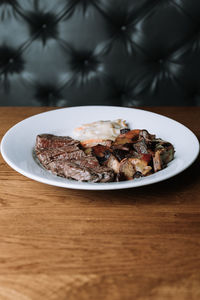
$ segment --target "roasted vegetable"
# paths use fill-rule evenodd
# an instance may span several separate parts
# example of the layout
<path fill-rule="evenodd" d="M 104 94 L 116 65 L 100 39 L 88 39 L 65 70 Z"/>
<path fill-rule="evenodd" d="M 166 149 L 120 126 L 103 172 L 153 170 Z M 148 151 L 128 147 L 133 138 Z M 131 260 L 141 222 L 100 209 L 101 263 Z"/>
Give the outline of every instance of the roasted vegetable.
<path fill-rule="evenodd" d="M 152 159 L 152 155 L 149 153 L 145 154 L 141 154 L 140 158 L 143 160 L 147 162 L 148 165 L 150 163 Z"/>
<path fill-rule="evenodd" d="M 144 130 L 140 130 L 139 136 L 140 137 L 138 138 L 143 137 L 145 141 L 147 144 L 153 140 L 154 138 L 155 140 L 155 135 L 150 134 L 147 130 L 143 129 Z"/>
<path fill-rule="evenodd" d="M 129 155 L 129 150 L 128 152 L 129 148 L 127 151 L 127 147 L 126 150 L 122 149 L 113 149 L 113 155 L 120 161 Z"/>
<path fill-rule="evenodd" d="M 154 172 L 156 172 L 162 169 L 162 165 L 161 154 L 162 150 L 157 150 L 155 153 L 154 157 L 153 158 L 153 164 Z"/>
<path fill-rule="evenodd" d="M 119 173 L 119 170 L 120 164 L 117 158 L 116 158 L 112 153 L 109 157 L 104 163 L 107 167 L 111 168 L 115 173 Z"/>
<path fill-rule="evenodd" d="M 136 172 L 136 171 L 133 164 L 132 164 L 130 160 L 125 158 L 126 159 L 124 159 L 120 162 L 119 171 L 121 178 L 124 178 L 125 180 L 129 180 L 133 179 L 134 175 Z"/>
<path fill-rule="evenodd" d="M 92 148 L 92 152 L 97 158 L 100 164 L 105 164 L 105 163 L 108 159 L 110 156 L 112 152 L 112 151 L 109 147 L 101 145 L 97 145 L 93 147 Z"/>
<path fill-rule="evenodd" d="M 149 166 L 148 165 L 147 161 L 146 161 L 142 159 L 134 158 L 130 158 L 129 160 L 133 165 L 135 169 L 135 171 L 139 172 L 144 176 L 148 174 L 152 169 L 152 168 L 153 167 Z"/>
<path fill-rule="evenodd" d="M 114 142 L 114 145 L 119 145 L 133 143 L 133 142 L 138 140 L 140 131 L 139 129 L 134 129 L 136 130 L 131 130 L 125 133 L 119 135 Z"/>
<path fill-rule="evenodd" d="M 144 138 L 140 138 L 140 140 L 136 143 L 133 144 L 133 148 L 137 151 L 135 152 L 146 154 L 148 154 L 147 145 L 145 142 Z"/>
<path fill-rule="evenodd" d="M 102 143 L 84 149 L 86 155 L 93 155 L 97 158 L 99 163 L 103 166 L 105 166 L 113 170 L 115 174 L 115 181 L 129 180 L 143 176 L 146 176 L 154 172 L 156 172 L 164 168 L 174 157 L 174 148 L 172 144 L 161 139 L 157 138 L 144 129 L 140 130 L 140 129 L 131 130 L 127 129 L 123 129 L 115 140 L 116 141 L 105 141 L 104 146 Z"/>
<path fill-rule="evenodd" d="M 174 148 L 171 143 L 161 141 L 161 142 L 156 145 L 155 150 L 155 154 L 153 158 L 153 162 L 154 172 L 156 172 L 162 169 L 172 160 L 173 160 L 174 156 Z"/>
<path fill-rule="evenodd" d="M 140 176 L 145 176 L 151 172 L 152 168 L 150 165 L 149 167 L 147 161 L 141 159 L 135 158 L 126 158 L 120 162 L 119 172 L 128 180 L 133 179 L 137 172 L 137 178 L 140 173 L 142 175 Z"/>

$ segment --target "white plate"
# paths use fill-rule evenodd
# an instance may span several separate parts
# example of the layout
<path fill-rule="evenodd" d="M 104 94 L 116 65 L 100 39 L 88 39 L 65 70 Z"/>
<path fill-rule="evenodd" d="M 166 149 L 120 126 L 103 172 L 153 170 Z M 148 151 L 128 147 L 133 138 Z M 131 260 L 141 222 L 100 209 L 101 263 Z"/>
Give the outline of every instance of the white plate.
<path fill-rule="evenodd" d="M 130 188 L 151 184 L 165 180 L 181 172 L 192 164 L 197 157 L 199 152 L 199 143 L 195 135 L 187 128 L 181 124 L 171 119 L 158 114 L 153 113 L 139 109 L 135 109 L 111 106 L 81 106 L 79 107 L 74 107 L 59 109 L 39 114 L 26 119 L 20 122 L 10 129 L 4 136 L 1 143 L 1 152 L 4 159 L 13 169 L 27 177 L 40 182 L 56 186 L 67 188 L 91 190 L 106 190 Z M 73 137 L 72 133 L 74 128 L 82 124 L 99 120 L 113 120 L 119 118 L 126 119 L 131 129 L 146 129 L 151 133 L 167 141 L 171 142 L 174 146 L 176 151 L 174 160 L 163 170 L 149 176 L 128 181 L 109 183 L 93 183 L 79 182 L 63 178 L 53 175 L 38 165 L 33 156 L 33 150 L 37 134 L 45 133 L 49 133 L 57 135 L 68 135 Z"/>

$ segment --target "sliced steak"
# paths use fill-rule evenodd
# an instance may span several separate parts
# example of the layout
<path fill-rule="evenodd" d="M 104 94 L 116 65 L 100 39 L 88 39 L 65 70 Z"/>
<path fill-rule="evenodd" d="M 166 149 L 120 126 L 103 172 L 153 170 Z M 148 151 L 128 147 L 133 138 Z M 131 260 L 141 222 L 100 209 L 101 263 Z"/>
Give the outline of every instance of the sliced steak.
<path fill-rule="evenodd" d="M 64 168 L 65 160 L 59 159 L 61 160 L 56 160 L 52 161 L 48 164 L 44 166 L 45 165 L 43 165 L 46 169 L 50 171 L 54 174 L 61 177 L 65 177 L 64 170 Z"/>
<path fill-rule="evenodd" d="M 81 159 L 83 160 L 75 161 L 66 161 L 64 165 L 64 174 L 67 178 L 71 178 L 80 181 L 101 182 L 109 182 L 114 180 L 114 171 L 109 168 L 102 166 L 99 165 L 91 167 L 86 167 L 84 162 L 85 158 Z"/>
<path fill-rule="evenodd" d="M 93 168 L 99 166 L 99 164 L 96 158 L 94 157 L 83 157 L 85 156 L 71 159 L 55 159 L 51 161 L 47 164 L 46 163 L 45 168 L 49 170 L 53 173 L 59 176 L 64 177 L 72 177 L 70 176 L 66 176 L 65 172 L 64 174 L 64 169 L 66 165 L 68 166 L 71 161 L 72 163 L 72 167 L 75 163 L 77 165 L 75 166 L 80 166 L 83 168 Z M 78 169 L 77 167 L 77 171 L 78 173 Z M 44 167 L 44 164 L 43 165 Z M 81 177 L 81 174 L 80 175 Z M 86 179 L 85 180 L 86 182 Z"/>
<path fill-rule="evenodd" d="M 79 181 L 83 181 L 98 182 L 99 180 L 99 175 L 92 171 L 92 169 L 86 167 L 82 167 L 75 162 L 77 161 L 66 161 L 64 165 L 64 173 L 65 177 L 74 179 Z"/>
<path fill-rule="evenodd" d="M 114 172 L 109 168 L 100 165 L 97 158 L 92 155 L 86 155 L 84 151 L 81 148 L 80 142 L 69 137 L 64 137 L 47 134 L 42 134 L 37 136 L 36 141 L 35 152 L 40 163 L 48 170 L 57 175 L 62 177 L 71 178 L 79 181 L 102 182 L 114 181 Z"/>
<path fill-rule="evenodd" d="M 63 159 L 51 161 L 50 163 L 45 166 L 45 168 L 52 172 L 54 174 L 62 177 L 71 178 L 79 181 L 100 182 L 109 182 L 114 180 L 114 172 L 109 168 L 102 166 L 101 167 L 95 157 L 87 157 L 87 156 L 81 158 L 77 160 L 61 160 Z"/>
<path fill-rule="evenodd" d="M 99 162 L 98 162 L 97 158 L 91 155 L 87 155 L 87 156 L 80 157 L 79 159 L 73 160 L 71 160 L 77 162 L 75 163 L 82 167 L 93 168 L 97 167 L 99 166 Z"/>
<path fill-rule="evenodd" d="M 81 150 L 81 145 L 79 141 L 75 140 L 70 137 L 61 136 L 57 136 L 49 134 L 42 134 L 37 136 L 36 141 L 35 152 L 41 164 L 47 168 L 47 169 L 52 168 L 52 167 L 47 165 L 58 160 L 77 159 L 81 157 L 86 155 L 82 149 Z M 56 168 L 57 167 L 53 167 L 53 170 Z M 61 162 L 57 163 L 61 165 Z M 54 164 L 51 165 L 55 165 L 55 162 Z"/>
<path fill-rule="evenodd" d="M 66 136 L 57 136 L 50 134 L 39 134 L 41 135 L 37 135 L 36 140 L 36 149 L 47 148 L 55 148 L 72 145 L 79 145 L 80 143 L 79 141 L 75 140 L 70 137 Z"/>
<path fill-rule="evenodd" d="M 104 166 L 100 166 L 98 167 L 97 167 L 93 170 L 98 174 L 99 178 L 99 182 L 105 183 L 106 182 L 113 182 L 115 178 L 114 172 L 111 168 Z"/>
<path fill-rule="evenodd" d="M 42 149 L 38 149 L 35 151 L 38 159 L 44 166 L 48 165 L 51 162 L 57 160 L 75 159 L 79 159 L 81 157 L 86 156 L 86 155 L 83 150 L 79 149 L 76 145 L 76 147 L 68 147 L 64 146 L 66 147 L 56 148 Z"/>

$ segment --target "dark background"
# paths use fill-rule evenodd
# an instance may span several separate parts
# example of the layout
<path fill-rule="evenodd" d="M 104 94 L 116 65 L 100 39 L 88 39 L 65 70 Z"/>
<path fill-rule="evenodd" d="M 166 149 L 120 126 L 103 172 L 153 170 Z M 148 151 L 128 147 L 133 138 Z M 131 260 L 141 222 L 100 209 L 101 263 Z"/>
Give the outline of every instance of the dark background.
<path fill-rule="evenodd" d="M 90 105 L 96 104 L 105 105 L 137 106 L 168 105 L 200 105 L 200 0 L 77 0 L 0 0 L 0 105 L 36 106 L 45 105 L 61 106 Z"/>

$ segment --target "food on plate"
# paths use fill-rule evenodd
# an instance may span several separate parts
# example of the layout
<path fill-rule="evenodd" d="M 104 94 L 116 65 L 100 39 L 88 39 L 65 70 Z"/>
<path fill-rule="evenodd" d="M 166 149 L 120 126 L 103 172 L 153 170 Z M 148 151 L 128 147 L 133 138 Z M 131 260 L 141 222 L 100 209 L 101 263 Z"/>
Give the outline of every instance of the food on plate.
<path fill-rule="evenodd" d="M 107 145 L 111 145 L 111 141 L 114 141 L 116 137 L 120 134 L 120 130 L 124 129 L 129 127 L 128 126 L 125 120 L 119 119 L 117 119 L 113 121 L 107 120 L 103 121 L 103 120 L 98 121 L 87 124 L 85 124 L 79 127 L 75 128 L 73 133 L 75 138 L 81 141 L 81 144 L 85 147 L 93 146 L 99 144 Z"/>
<path fill-rule="evenodd" d="M 114 174 L 113 170 L 105 166 L 101 166 L 95 156 L 85 154 L 84 150 L 81 145 L 80 142 L 69 137 L 64 137 L 47 134 L 42 134 L 37 136 L 36 141 L 35 152 L 37 157 L 40 162 L 46 169 L 59 176 L 63 177 L 70 178 L 80 181 L 105 182 L 114 181 Z"/>
<path fill-rule="evenodd" d="M 173 145 L 167 141 L 157 138 L 154 134 L 150 134 L 146 129 L 130 129 L 124 120 L 119 119 L 114 121 L 100 121 L 84 125 L 78 129 L 76 128 L 75 132 L 79 132 L 75 139 L 67 136 L 57 136 L 50 134 L 40 134 L 36 137 L 35 152 L 37 158 L 44 168 L 59 176 L 80 181 L 100 183 L 129 180 L 150 175 L 161 170 L 166 167 L 169 162 L 173 160 L 175 151 Z M 81 136 L 80 132 L 84 133 Z"/>

